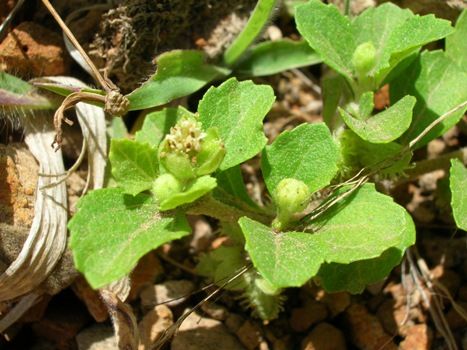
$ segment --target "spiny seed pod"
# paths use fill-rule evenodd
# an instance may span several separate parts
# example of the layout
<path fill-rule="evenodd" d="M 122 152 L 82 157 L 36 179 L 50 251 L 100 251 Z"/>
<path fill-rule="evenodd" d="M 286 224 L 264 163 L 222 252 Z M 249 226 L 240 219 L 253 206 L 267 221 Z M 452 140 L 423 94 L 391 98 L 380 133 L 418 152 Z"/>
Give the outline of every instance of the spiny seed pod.
<path fill-rule="evenodd" d="M 353 54 L 352 63 L 358 76 L 362 76 L 365 75 L 373 69 L 376 63 L 376 50 L 372 42 L 369 41 L 361 44 L 357 47 Z"/>
<path fill-rule="evenodd" d="M 307 185 L 302 181 L 291 178 L 287 178 L 280 181 L 276 188 L 274 197 L 276 205 L 280 214 L 291 214 L 299 212 L 304 210 L 308 204 L 311 197 L 310 191 Z"/>
<path fill-rule="evenodd" d="M 157 199 L 159 203 L 169 198 L 175 194 L 181 192 L 182 188 L 181 183 L 171 174 L 167 173 L 161 175 L 154 181 L 152 189 L 152 193 L 154 194 Z"/>

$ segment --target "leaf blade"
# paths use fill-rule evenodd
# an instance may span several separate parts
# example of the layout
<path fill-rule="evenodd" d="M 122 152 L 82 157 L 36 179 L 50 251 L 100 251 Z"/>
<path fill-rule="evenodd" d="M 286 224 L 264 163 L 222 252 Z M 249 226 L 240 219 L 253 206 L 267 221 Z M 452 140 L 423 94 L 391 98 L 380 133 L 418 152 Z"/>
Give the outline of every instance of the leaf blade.
<path fill-rule="evenodd" d="M 183 217 L 174 218 L 161 215 L 157 210 L 157 205 L 150 196 L 142 194 L 135 196 L 125 195 L 121 189 L 115 188 L 109 188 L 90 192 L 78 202 L 78 211 L 70 221 L 68 225 L 71 233 L 70 244 L 77 269 L 84 274 L 90 285 L 94 288 L 100 288 L 130 273 L 139 259 L 148 252 L 167 242 L 180 238 L 188 234 L 189 230 L 186 221 Z"/>
<path fill-rule="evenodd" d="M 211 127 L 217 127 L 226 150 L 226 154 L 219 168 L 222 172 L 247 160 L 259 153 L 268 140 L 264 135 L 262 121 L 273 104 L 275 97 L 271 86 L 257 85 L 250 81 L 238 82 L 235 78 L 231 78 L 218 87 L 212 87 L 208 90 L 199 104 L 198 110 L 201 122 L 205 130 Z"/>

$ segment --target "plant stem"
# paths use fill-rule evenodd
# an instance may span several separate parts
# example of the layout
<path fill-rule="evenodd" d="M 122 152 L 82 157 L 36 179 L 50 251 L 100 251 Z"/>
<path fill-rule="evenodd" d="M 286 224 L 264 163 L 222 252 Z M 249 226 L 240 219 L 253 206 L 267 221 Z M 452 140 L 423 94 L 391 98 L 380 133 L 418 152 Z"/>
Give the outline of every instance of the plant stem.
<path fill-rule="evenodd" d="M 406 176 L 398 180 L 394 185 L 394 187 L 401 184 L 414 180 L 420 176 L 424 174 L 432 172 L 436 170 L 444 170 L 448 171 L 450 167 L 450 159 L 457 159 L 461 160 L 465 164 L 467 164 L 467 146 L 460 149 L 443 155 L 433 159 L 428 159 L 417 162 L 414 167 L 406 171 Z"/>
<path fill-rule="evenodd" d="M 217 219 L 221 221 L 232 222 L 237 222 L 242 217 L 247 216 L 262 223 L 269 224 L 272 218 L 267 215 L 252 211 L 238 208 L 227 204 L 215 198 L 211 195 L 207 195 L 200 199 L 192 205 L 187 207 L 187 213 L 193 215 L 206 215 Z"/>
<path fill-rule="evenodd" d="M 351 0 L 345 0 L 344 15 L 349 16 L 350 12 L 350 4 Z"/>
<path fill-rule="evenodd" d="M 253 12 L 245 27 L 224 54 L 224 61 L 227 66 L 231 66 L 234 65 L 262 31 L 272 14 L 278 0 L 259 0 L 253 11 Z"/>

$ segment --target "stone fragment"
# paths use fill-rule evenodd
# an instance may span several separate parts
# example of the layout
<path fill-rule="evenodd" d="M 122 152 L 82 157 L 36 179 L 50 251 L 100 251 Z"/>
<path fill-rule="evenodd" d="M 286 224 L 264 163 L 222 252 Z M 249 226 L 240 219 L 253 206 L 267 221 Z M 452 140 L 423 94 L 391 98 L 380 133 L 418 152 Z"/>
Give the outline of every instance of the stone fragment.
<path fill-rule="evenodd" d="M 305 331 L 315 324 L 326 319 L 328 315 L 328 312 L 325 304 L 312 300 L 310 300 L 305 303 L 305 305 L 299 308 L 293 308 L 290 320 L 290 324 L 293 330 L 297 332 L 301 332 Z"/>
<path fill-rule="evenodd" d="M 79 333 L 76 337 L 76 342 L 78 346 L 78 350 L 113 350 L 118 349 L 116 337 L 115 337 L 113 328 L 109 325 L 101 324 L 97 324 L 85 329 Z"/>
<path fill-rule="evenodd" d="M 130 293 L 128 297 L 128 301 L 132 301 L 136 299 L 144 288 L 153 285 L 153 284 L 157 278 L 164 274 L 164 270 L 159 259 L 154 253 L 155 252 L 150 252 L 140 259 L 136 267 L 131 274 L 130 279 L 131 285 L 131 289 Z"/>
<path fill-rule="evenodd" d="M 171 310 L 165 305 L 158 305 L 152 310 L 147 313 L 140 322 L 138 326 L 139 330 L 140 338 L 140 344 L 138 348 L 140 350 L 150 350 L 152 344 L 154 344 L 157 340 L 169 327 L 173 325 L 173 316 Z"/>
<path fill-rule="evenodd" d="M 428 328 L 426 324 L 417 324 L 419 325 L 414 325 L 408 328 L 407 330 L 405 339 L 399 344 L 399 350 L 423 350 L 430 349 L 433 336 L 430 328 Z"/>
<path fill-rule="evenodd" d="M 237 332 L 239 328 L 243 325 L 244 321 L 244 320 L 240 315 L 232 313 L 230 313 L 225 321 L 225 324 L 227 328 L 228 328 L 230 332 L 235 333 Z"/>
<path fill-rule="evenodd" d="M 229 315 L 229 313 L 227 309 L 221 305 L 209 302 L 207 302 L 202 304 L 201 308 L 205 314 L 212 318 L 217 320 L 222 321 L 226 320 Z"/>
<path fill-rule="evenodd" d="M 324 322 L 325 323 L 319 323 L 302 341 L 300 349 L 303 350 L 346 350 L 347 348 L 344 336 L 342 332 L 338 329 L 332 325 Z"/>
<path fill-rule="evenodd" d="M 144 288 L 140 295 L 142 308 L 146 310 L 153 309 L 157 305 L 163 303 L 170 307 L 173 307 L 181 304 L 186 301 L 190 294 L 194 289 L 194 285 L 191 281 L 185 280 L 174 280 L 170 281 L 167 281 L 161 284 L 158 284 Z"/>
<path fill-rule="evenodd" d="M 62 39 L 60 35 L 34 22 L 23 22 L 12 30 L 0 44 L 0 71 L 4 71 L 25 78 L 54 75 L 67 75 L 69 67 L 69 60 L 64 47 Z"/>
<path fill-rule="evenodd" d="M 203 317 L 196 313 L 192 313 L 181 325 L 171 344 L 171 350 L 241 350 L 245 349 L 242 345 L 227 329 L 221 322 L 213 319 Z"/>
<path fill-rule="evenodd" d="M 98 322 L 102 322 L 106 320 L 109 316 L 107 309 L 97 292 L 98 291 L 93 290 L 82 276 L 77 278 L 72 286 L 72 289 L 79 299 L 83 301 L 86 306 L 88 311 L 94 319 Z"/>
<path fill-rule="evenodd" d="M 329 310 L 332 318 L 336 316 L 347 309 L 350 305 L 351 300 L 350 298 L 350 294 L 346 292 L 339 292 L 335 293 L 324 293 L 322 297 L 316 299 L 326 305 Z"/>
<path fill-rule="evenodd" d="M 236 334 L 238 338 L 241 342 L 248 350 L 252 350 L 258 347 L 263 340 L 263 337 L 261 333 L 261 329 L 255 324 L 248 320 L 243 323 L 243 325 L 237 330 Z"/>
<path fill-rule="evenodd" d="M 344 313 L 344 318 L 347 325 L 350 336 L 350 341 L 358 348 L 362 350 L 384 349 L 389 350 L 397 349 L 397 347 L 392 340 L 392 337 L 387 334 L 378 320 L 374 315 L 370 314 L 364 306 L 360 304 L 352 304 Z"/>

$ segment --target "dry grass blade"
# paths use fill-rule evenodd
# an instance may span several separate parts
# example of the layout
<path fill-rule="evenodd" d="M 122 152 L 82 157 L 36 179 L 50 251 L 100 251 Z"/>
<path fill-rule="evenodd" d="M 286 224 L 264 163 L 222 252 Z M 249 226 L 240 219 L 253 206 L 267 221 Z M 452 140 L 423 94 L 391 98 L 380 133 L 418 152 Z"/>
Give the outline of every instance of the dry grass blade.
<path fill-rule="evenodd" d="M 67 235 L 67 198 L 66 187 L 63 183 L 42 191 L 36 190 L 36 200 L 34 210 L 34 219 L 27 239 L 20 253 L 16 259 L 0 277 L 0 301 L 11 300 L 28 293 L 35 289 L 49 274 L 53 269 L 65 250 Z M 54 137 L 54 132 L 53 128 L 44 117 L 33 117 L 25 120 L 25 141 L 32 153 L 39 163 L 41 173 L 50 174 L 64 173 L 64 168 L 61 152 L 54 152 L 50 145 Z M 49 177 L 39 177 L 37 188 L 46 186 L 54 180 Z"/>
<path fill-rule="evenodd" d="M 406 251 L 406 255 L 409 265 L 410 271 L 413 281 L 425 304 L 430 313 L 437 330 L 446 341 L 447 349 L 452 350 L 457 350 L 458 347 L 443 312 L 442 301 L 432 285 L 434 285 L 428 268 L 424 260 L 420 257 L 418 255 L 414 249 L 410 249 Z M 413 256 L 413 251 L 416 256 L 416 262 Z"/>

